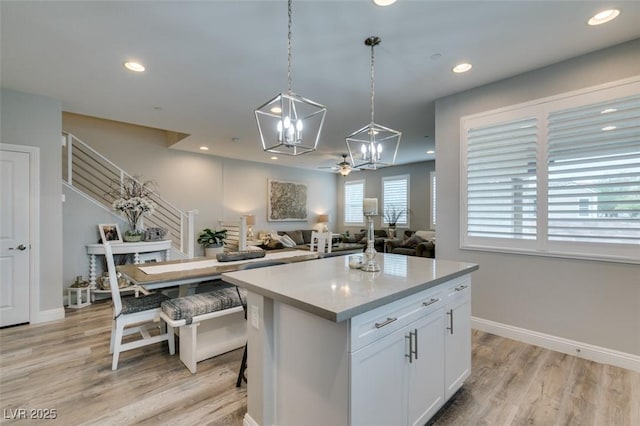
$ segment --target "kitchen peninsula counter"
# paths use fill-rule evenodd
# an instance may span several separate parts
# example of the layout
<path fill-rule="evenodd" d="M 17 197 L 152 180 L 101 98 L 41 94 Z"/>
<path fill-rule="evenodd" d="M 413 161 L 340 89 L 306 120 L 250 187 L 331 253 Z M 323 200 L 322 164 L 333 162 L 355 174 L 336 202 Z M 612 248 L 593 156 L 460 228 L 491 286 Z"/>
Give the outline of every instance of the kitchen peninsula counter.
<path fill-rule="evenodd" d="M 476 264 L 389 254 L 378 254 L 376 260 L 382 269 L 378 272 L 366 272 L 348 267 L 348 256 L 336 257 L 222 274 L 223 280 L 248 289 L 248 411 L 244 420 L 245 425 L 305 425 L 408 424 L 427 421 L 461 385 L 470 372 L 470 273 L 478 269 Z M 411 395 L 420 395 L 416 402 Z"/>

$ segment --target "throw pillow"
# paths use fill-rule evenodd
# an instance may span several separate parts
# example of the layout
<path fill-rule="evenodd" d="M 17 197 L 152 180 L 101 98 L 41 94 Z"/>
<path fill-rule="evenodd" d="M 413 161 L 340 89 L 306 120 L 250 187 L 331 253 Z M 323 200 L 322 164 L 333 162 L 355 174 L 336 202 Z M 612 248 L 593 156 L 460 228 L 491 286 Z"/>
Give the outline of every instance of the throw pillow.
<path fill-rule="evenodd" d="M 300 230 L 295 230 L 297 231 L 285 231 L 285 234 L 289 236 L 295 243 L 296 245 L 300 245 L 304 244 L 304 239 Z"/>
<path fill-rule="evenodd" d="M 288 247 L 291 248 L 296 247 L 296 243 L 287 235 L 285 235 L 280 237 L 280 241 L 284 247 Z"/>
<path fill-rule="evenodd" d="M 426 231 L 418 230 L 420 231 L 416 231 L 415 234 L 424 240 L 428 240 L 436 238 L 435 237 L 435 231 Z"/>
<path fill-rule="evenodd" d="M 412 237 L 406 240 L 402 243 L 401 247 L 406 248 L 414 248 L 420 243 L 425 241 L 424 239 L 416 235 L 413 235 Z"/>

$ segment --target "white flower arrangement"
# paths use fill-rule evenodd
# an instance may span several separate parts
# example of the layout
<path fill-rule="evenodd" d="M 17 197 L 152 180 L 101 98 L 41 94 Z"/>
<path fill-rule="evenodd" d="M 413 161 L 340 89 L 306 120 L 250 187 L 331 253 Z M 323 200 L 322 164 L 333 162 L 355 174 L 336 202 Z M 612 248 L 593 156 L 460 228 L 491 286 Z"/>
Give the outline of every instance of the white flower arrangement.
<path fill-rule="evenodd" d="M 119 197 L 114 200 L 112 204 L 112 208 L 123 213 L 129 224 L 130 229 L 125 232 L 125 234 L 132 235 L 140 235 L 143 231 L 140 227 L 140 222 L 144 214 L 150 216 L 155 210 L 157 206 L 149 197 L 153 193 L 150 187 L 154 183 L 150 181 L 142 183 L 135 177 L 126 177 L 122 183 L 116 181 L 112 187 L 111 193 Z"/>

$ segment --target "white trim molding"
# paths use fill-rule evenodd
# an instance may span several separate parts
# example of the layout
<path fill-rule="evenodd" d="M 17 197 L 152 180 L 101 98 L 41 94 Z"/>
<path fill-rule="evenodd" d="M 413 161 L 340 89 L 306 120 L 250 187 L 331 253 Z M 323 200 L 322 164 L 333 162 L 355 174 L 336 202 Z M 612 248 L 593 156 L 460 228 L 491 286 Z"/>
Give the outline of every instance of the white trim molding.
<path fill-rule="evenodd" d="M 521 328 L 476 317 L 472 317 L 472 328 L 485 332 L 512 339 L 526 343 L 593 361 L 627 369 L 640 373 L 640 356 L 614 350 L 560 337 Z"/>
<path fill-rule="evenodd" d="M 43 311 L 39 311 L 31 318 L 30 323 L 33 324 L 43 323 L 52 321 L 61 320 L 65 318 L 65 311 L 64 306 L 60 308 L 52 309 Z"/>

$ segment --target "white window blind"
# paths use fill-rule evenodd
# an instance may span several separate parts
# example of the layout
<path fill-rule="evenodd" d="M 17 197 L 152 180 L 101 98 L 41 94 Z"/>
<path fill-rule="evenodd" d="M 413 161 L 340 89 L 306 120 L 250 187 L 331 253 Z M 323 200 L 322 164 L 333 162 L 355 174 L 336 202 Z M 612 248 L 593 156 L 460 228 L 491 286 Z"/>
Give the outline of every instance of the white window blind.
<path fill-rule="evenodd" d="M 344 189 L 344 219 L 345 225 L 364 225 L 363 204 L 365 184 L 365 180 L 353 181 L 345 182 Z"/>
<path fill-rule="evenodd" d="M 462 118 L 462 135 L 463 169 L 461 187 L 461 247 L 473 249 L 528 253 L 544 255 L 640 263 L 640 77 L 627 80 L 472 116 Z"/>
<path fill-rule="evenodd" d="M 383 224 L 388 224 L 390 219 L 397 217 L 396 226 L 409 227 L 409 221 L 407 213 L 409 208 L 409 175 L 402 176 L 387 177 L 382 178 L 383 200 Z"/>
<path fill-rule="evenodd" d="M 431 198 L 430 196 L 431 203 L 431 207 L 430 211 L 431 213 L 430 222 L 430 228 L 436 230 L 436 172 L 430 172 L 430 182 Z"/>
<path fill-rule="evenodd" d="M 640 239 L 640 94 L 615 100 L 555 111 L 549 113 L 548 126 L 548 235 L 550 241 L 593 242 L 627 244 L 637 244 Z"/>
<path fill-rule="evenodd" d="M 467 235 L 471 237 L 503 238 L 512 239 L 535 239 L 537 231 L 536 216 L 536 152 L 537 120 L 533 117 L 470 128 L 467 133 Z"/>

